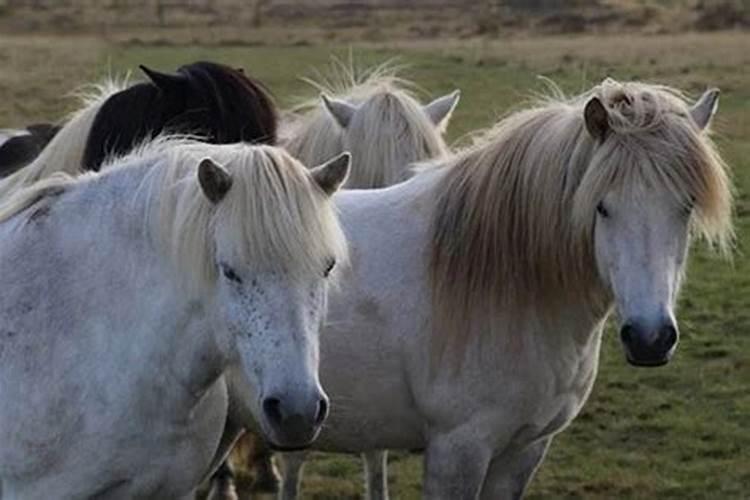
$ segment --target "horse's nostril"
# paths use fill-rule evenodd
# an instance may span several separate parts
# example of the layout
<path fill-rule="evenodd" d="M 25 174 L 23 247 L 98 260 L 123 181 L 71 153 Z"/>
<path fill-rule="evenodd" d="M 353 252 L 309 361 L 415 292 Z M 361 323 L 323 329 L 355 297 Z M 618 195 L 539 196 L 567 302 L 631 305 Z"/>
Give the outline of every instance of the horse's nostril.
<path fill-rule="evenodd" d="M 678 335 L 675 326 L 670 324 L 662 327 L 659 333 L 659 341 L 662 346 L 666 350 L 670 349 L 676 344 Z"/>
<path fill-rule="evenodd" d="M 282 422 L 283 418 L 281 407 L 281 401 L 277 398 L 272 397 L 264 399 L 262 406 L 263 406 L 263 410 L 270 422 L 274 424 L 278 425 Z"/>
<path fill-rule="evenodd" d="M 326 399 L 321 399 L 318 405 L 318 409 L 317 413 L 315 417 L 315 425 L 321 425 L 326 418 L 328 413 L 328 403 Z"/>
<path fill-rule="evenodd" d="M 620 334 L 621 339 L 623 343 L 627 344 L 631 343 L 633 339 L 633 334 L 634 328 L 631 324 L 627 323 L 621 327 Z"/>

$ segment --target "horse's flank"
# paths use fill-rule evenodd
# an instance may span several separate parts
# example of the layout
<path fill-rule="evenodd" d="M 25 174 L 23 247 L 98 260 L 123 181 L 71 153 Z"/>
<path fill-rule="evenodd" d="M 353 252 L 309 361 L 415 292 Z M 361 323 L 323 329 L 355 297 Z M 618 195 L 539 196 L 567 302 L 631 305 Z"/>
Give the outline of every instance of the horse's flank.
<path fill-rule="evenodd" d="M 88 137 L 92 124 L 104 102 L 114 94 L 123 90 L 127 85 L 127 80 L 107 79 L 103 83 L 86 87 L 79 94 L 83 104 L 82 108 L 74 113 L 56 135 L 31 164 L 21 169 L 5 179 L 0 180 L 0 200 L 7 197 L 15 191 L 32 184 L 39 180 L 58 172 L 70 175 L 78 175 L 82 170 L 82 161 Z"/>
<path fill-rule="evenodd" d="M 553 98 L 541 100 L 535 108 L 512 114 L 486 133 L 474 146 L 437 166 L 447 171 L 435 190 L 436 209 L 433 217 L 430 272 L 433 291 L 435 347 L 438 352 L 459 351 L 470 341 L 471 333 L 508 329 L 509 314 L 523 319 L 532 310 L 540 316 L 545 308 L 561 307 L 567 298 L 587 296 L 594 315 L 602 314 L 609 300 L 599 283 L 592 253 L 593 223 L 597 205 L 609 190 L 625 195 L 643 186 L 656 187 L 686 207 L 693 205 L 692 228 L 724 251 L 732 244 L 731 189 L 726 168 L 711 140 L 690 119 L 689 108 L 680 94 L 670 88 L 637 83 L 619 83 L 608 79 L 592 91 L 572 99 Z M 582 110 L 590 97 L 597 96 L 606 105 L 612 133 L 599 145 L 586 131 Z M 500 313 L 505 325 L 493 327 Z"/>

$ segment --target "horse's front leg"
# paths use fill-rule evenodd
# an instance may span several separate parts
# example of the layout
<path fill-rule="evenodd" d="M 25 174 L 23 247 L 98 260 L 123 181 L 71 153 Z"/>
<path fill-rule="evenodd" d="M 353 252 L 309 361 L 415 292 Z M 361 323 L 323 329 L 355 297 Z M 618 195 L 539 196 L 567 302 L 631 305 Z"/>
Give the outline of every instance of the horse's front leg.
<path fill-rule="evenodd" d="M 516 500 L 521 499 L 534 474 L 543 460 L 552 438 L 548 437 L 534 443 L 523 450 L 517 451 L 509 451 L 493 459 L 489 467 L 481 492 L 481 500 Z"/>
<path fill-rule="evenodd" d="M 239 498 L 236 489 L 234 472 L 228 460 L 225 460 L 211 478 L 210 483 L 210 489 L 206 499 L 209 500 L 238 500 Z"/>
<path fill-rule="evenodd" d="M 362 454 L 365 467 L 366 497 L 367 500 L 388 500 L 389 496 L 388 491 L 387 460 L 387 450 L 373 450 Z"/>
<path fill-rule="evenodd" d="M 242 437 L 249 443 L 246 459 L 246 463 L 251 465 L 255 477 L 251 489 L 251 493 L 257 493 L 277 494 L 279 491 L 281 478 L 272 461 L 273 454 L 266 441 L 260 435 L 249 433 Z"/>
<path fill-rule="evenodd" d="M 294 452 L 284 453 L 277 455 L 279 459 L 282 471 L 282 483 L 280 497 L 281 500 L 297 500 L 302 478 L 303 467 L 307 456 L 307 452 L 302 451 L 300 452 Z"/>
<path fill-rule="evenodd" d="M 475 500 L 479 495 L 492 455 L 492 449 L 487 443 L 478 441 L 475 433 L 469 429 L 464 428 L 460 430 L 435 436 L 430 439 L 425 454 L 424 498 L 431 500 Z"/>

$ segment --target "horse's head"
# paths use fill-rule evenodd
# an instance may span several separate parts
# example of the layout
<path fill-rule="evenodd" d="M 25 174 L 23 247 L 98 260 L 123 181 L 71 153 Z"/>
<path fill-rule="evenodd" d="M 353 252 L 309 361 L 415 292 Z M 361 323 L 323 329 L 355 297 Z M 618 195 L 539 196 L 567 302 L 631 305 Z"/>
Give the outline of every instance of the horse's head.
<path fill-rule="evenodd" d="M 198 173 L 200 189 L 213 207 L 211 218 L 212 235 L 210 263 L 214 286 L 216 323 L 228 344 L 227 349 L 243 374 L 246 399 L 240 403 L 252 412 L 254 418 L 273 445 L 283 448 L 296 448 L 308 445 L 317 435 L 328 411 L 328 400 L 320 385 L 318 377 L 318 334 L 324 320 L 328 285 L 337 262 L 345 259 L 345 243 L 329 199 L 345 180 L 348 173 L 349 155 L 345 154 L 309 171 L 286 154 L 274 148 L 261 147 L 243 164 L 227 164 L 226 169 L 208 158 L 201 163 Z"/>
<path fill-rule="evenodd" d="M 321 95 L 324 106 L 343 133 L 343 148 L 352 152 L 353 161 L 352 175 L 347 186 L 353 188 L 371 188 L 384 187 L 404 180 L 411 176 L 406 167 L 413 163 L 436 158 L 448 153 L 442 134 L 452 113 L 460 98 L 460 92 L 456 91 L 433 101 L 426 105 L 421 105 L 408 93 L 396 87 L 385 86 L 371 93 L 359 103 L 354 103 Z"/>
<path fill-rule="evenodd" d="M 704 131 L 717 108 L 719 91 L 709 90 L 691 109 L 674 93 L 656 87 L 640 86 L 631 88 L 610 81 L 603 84 L 599 93 L 587 101 L 583 109 L 585 126 L 595 143 L 592 161 L 583 177 L 576 199 L 580 217 L 593 218 L 593 250 L 600 279 L 612 295 L 621 320 L 620 335 L 629 363 L 639 366 L 658 366 L 668 362 L 676 349 L 679 333 L 674 308 L 684 270 L 691 229 L 697 229 L 710 238 L 724 243 L 731 233 L 730 209 L 731 195 L 724 167 Z"/>
<path fill-rule="evenodd" d="M 275 106 L 271 97 L 262 84 L 246 75 L 243 70 L 212 62 L 197 62 L 179 67 L 175 74 L 163 73 L 141 66 L 151 83 L 159 90 L 164 126 L 170 133 L 193 133 L 201 135 L 210 143 L 221 144 L 240 142 L 249 142 L 273 144 L 276 140 L 277 119 Z"/>
<path fill-rule="evenodd" d="M 245 75 L 242 71 L 224 65 L 207 62 L 197 62 L 179 68 L 176 73 L 164 73 L 142 66 L 140 67 L 149 80 L 131 86 L 111 95 L 101 106 L 91 126 L 82 163 L 88 169 L 97 170 L 109 156 L 126 154 L 134 147 L 161 133 L 192 135 L 212 144 L 228 144 L 240 142 L 273 144 L 276 140 L 277 126 L 277 112 L 271 96 L 260 83 Z"/>

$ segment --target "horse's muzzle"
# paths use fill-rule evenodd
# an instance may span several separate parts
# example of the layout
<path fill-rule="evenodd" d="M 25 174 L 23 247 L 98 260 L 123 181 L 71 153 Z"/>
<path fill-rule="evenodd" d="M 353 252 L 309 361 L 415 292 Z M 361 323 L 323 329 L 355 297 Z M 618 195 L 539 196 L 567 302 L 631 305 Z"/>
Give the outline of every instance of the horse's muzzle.
<path fill-rule="evenodd" d="M 263 414 L 270 430 L 268 437 L 273 447 L 287 451 L 307 448 L 315 440 L 328 414 L 328 398 L 323 394 L 318 394 L 314 401 L 295 401 L 291 398 L 275 397 L 266 397 L 262 403 Z"/>
<path fill-rule="evenodd" d="M 620 337 L 625 349 L 627 361 L 632 365 L 640 367 L 655 367 L 667 364 L 675 351 L 679 335 L 677 327 L 672 320 L 668 319 L 659 323 L 656 328 L 648 328 L 636 321 L 626 321 L 620 329 Z"/>

